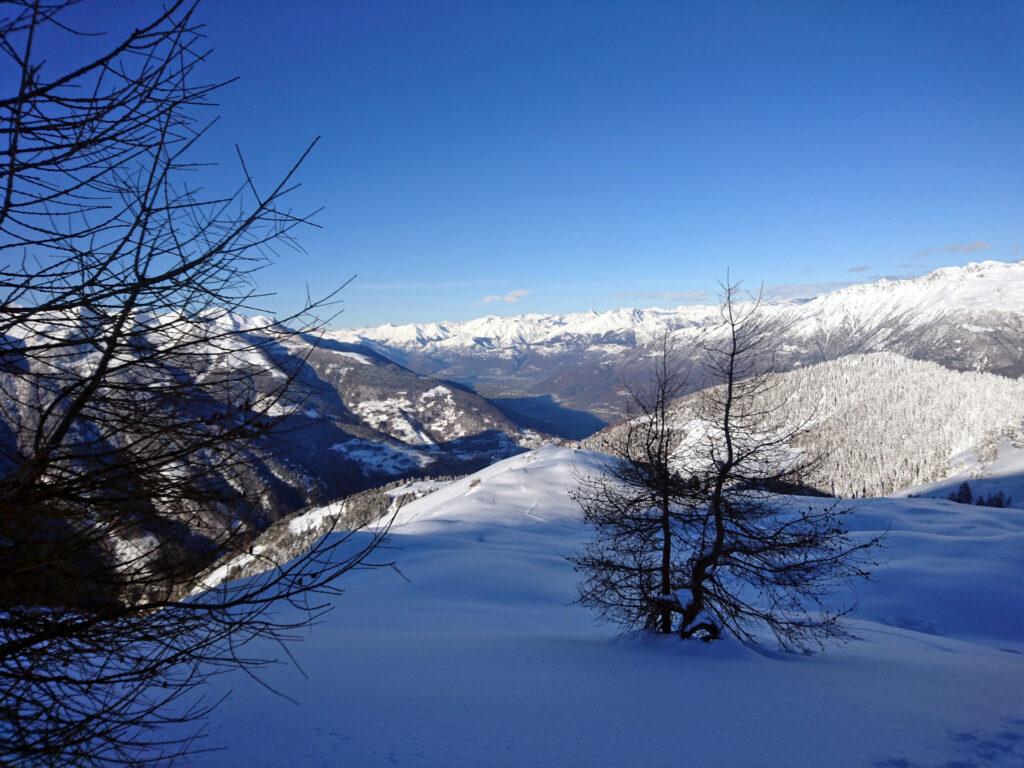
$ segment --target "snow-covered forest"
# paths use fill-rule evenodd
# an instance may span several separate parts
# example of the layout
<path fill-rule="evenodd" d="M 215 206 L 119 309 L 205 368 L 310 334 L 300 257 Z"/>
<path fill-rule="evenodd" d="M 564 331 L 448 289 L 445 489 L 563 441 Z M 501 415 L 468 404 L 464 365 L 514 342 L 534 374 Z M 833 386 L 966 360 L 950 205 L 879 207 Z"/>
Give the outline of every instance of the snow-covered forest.
<path fill-rule="evenodd" d="M 844 497 L 880 496 L 947 477 L 952 471 L 951 457 L 972 448 L 979 456 L 992 458 L 1001 439 L 1024 445 L 1024 381 L 987 373 L 954 371 L 935 363 L 913 360 L 888 352 L 849 356 L 779 375 L 779 386 L 768 390 L 762 405 L 778 409 L 777 418 L 790 424 L 809 423 L 798 441 L 798 448 L 822 459 L 805 483 L 821 492 Z M 582 442 L 582 446 L 600 449 L 612 427 Z M 685 419 L 694 400 L 691 395 L 678 402 L 679 419 Z"/>
<path fill-rule="evenodd" d="M 934 363 L 911 360 L 887 352 L 869 355 L 852 356 L 785 374 L 784 382 L 774 395 L 789 398 L 785 407 L 793 421 L 814 413 L 813 424 L 803 439 L 803 447 L 824 459 L 811 483 L 832 495 L 863 497 L 885 495 L 907 487 L 937 480 L 949 475 L 951 455 L 965 450 L 993 448 L 1002 436 L 1020 440 L 1024 423 L 1024 382 L 987 373 L 953 371 Z"/>

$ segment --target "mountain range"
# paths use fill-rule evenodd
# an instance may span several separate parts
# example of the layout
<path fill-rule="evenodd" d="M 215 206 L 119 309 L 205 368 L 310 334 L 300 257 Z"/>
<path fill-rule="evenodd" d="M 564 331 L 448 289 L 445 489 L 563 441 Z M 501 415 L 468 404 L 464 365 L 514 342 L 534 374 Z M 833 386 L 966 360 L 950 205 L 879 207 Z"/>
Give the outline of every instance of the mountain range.
<path fill-rule="evenodd" d="M 285 429 L 268 439 L 251 462 L 252 481 L 266 487 L 274 512 L 264 524 L 309 504 L 320 504 L 406 477 L 464 474 L 556 438 L 581 439 L 596 432 L 620 416 L 620 381 L 645 372 L 653 345 L 666 333 L 684 351 L 702 334 L 711 332 L 718 318 L 718 306 L 686 306 L 673 309 L 626 309 L 565 315 L 535 315 L 332 331 L 319 338 L 303 337 L 278 347 L 277 357 L 262 364 L 291 370 L 297 358 L 304 360 L 296 382 L 302 394 L 301 406 L 289 408 Z M 814 369 L 794 382 L 803 388 L 823 386 L 838 397 L 834 421 L 851 420 L 864 425 L 863 411 L 884 412 L 889 423 L 900 423 L 901 409 L 918 409 L 917 424 L 934 424 L 936 414 L 958 407 L 943 394 L 976 389 L 976 398 L 958 397 L 967 419 L 1012 433 L 1016 410 L 993 407 L 1010 384 L 1004 380 L 1024 375 L 1024 263 L 985 262 L 937 270 L 918 278 L 853 285 L 803 302 L 765 302 L 762 311 L 778 336 L 779 362 L 784 369 Z M 911 484 L 941 479 L 949 449 L 973 449 L 984 435 L 964 426 L 965 438 L 950 437 L 939 458 L 930 457 L 916 473 L 902 471 L 867 481 L 871 493 L 888 493 Z M 860 441 L 824 447 L 845 457 L 827 479 L 822 487 L 847 495 L 866 490 L 852 485 L 867 463 L 848 459 L 856 450 L 893 442 L 870 437 L 882 434 L 884 423 L 873 420 Z M 218 320 L 244 327 L 266 325 L 258 320 L 235 316 Z M 968 382 L 953 371 L 988 373 Z M 985 406 L 985 420 L 975 414 L 974 399 Z M 890 392 L 881 402 L 871 393 Z M 932 365 L 909 365 L 907 358 Z M 703 384 L 695 374 L 692 390 Z"/>
<path fill-rule="evenodd" d="M 207 341 L 189 342 L 172 315 L 156 317 L 140 314 L 132 319 L 134 332 L 156 345 L 189 344 L 189 355 L 180 357 L 176 374 L 201 382 L 225 373 L 246 379 L 258 392 L 273 393 L 287 376 L 294 382 L 285 397 L 270 404 L 267 415 L 280 420 L 279 428 L 267 431 L 245 447 L 238 460 L 211 472 L 220 483 L 254 490 L 262 501 L 245 514 L 244 522 L 259 531 L 282 516 L 310 504 L 322 503 L 388 482 L 398 476 L 464 474 L 538 444 L 541 436 L 512 422 L 498 407 L 465 387 L 416 374 L 366 346 L 277 331 L 271 320 L 211 310 L 194 319 Z M 0 380 L 5 397 L 0 404 L 0 467 L 15 466 L 30 439 L 35 418 L 33 388 L 53 381 L 77 383 L 93 369 L 97 356 L 91 337 L 94 318 L 87 313 L 61 312 L 22 326 L 2 338 L 5 364 Z M 122 388 L 144 389 L 151 385 L 144 379 L 131 380 L 131 354 L 143 355 L 149 347 L 141 343 L 124 352 Z M 198 398 L 175 404 L 186 418 L 202 421 L 208 402 Z M 83 409 L 73 425 L 83 435 L 102 434 L 91 410 Z M 128 428 L 109 438 L 110 449 L 134 439 Z M 52 341 L 58 353 L 26 355 L 24 349 L 43 349 Z M 233 523 L 211 511 L 211 528 Z M 105 412 L 100 408 L 94 415 L 102 421 Z"/>
<path fill-rule="evenodd" d="M 464 322 L 385 325 L 332 332 L 333 339 L 365 345 L 415 372 L 460 383 L 494 401 L 514 416 L 564 437 L 581 437 L 598 426 L 595 420 L 612 421 L 620 412 L 620 382 L 642 369 L 651 344 L 667 333 L 684 348 L 717 321 L 718 306 L 684 306 L 671 309 L 626 309 L 568 314 L 531 314 L 509 317 L 490 316 Z M 1024 261 L 1013 263 L 986 261 L 959 267 L 946 267 L 913 279 L 887 279 L 846 287 L 803 302 L 765 302 L 764 315 L 777 331 L 781 365 L 794 368 L 853 354 L 888 351 L 913 359 L 933 361 L 951 369 L 986 371 L 1012 377 L 1024 375 Z"/>

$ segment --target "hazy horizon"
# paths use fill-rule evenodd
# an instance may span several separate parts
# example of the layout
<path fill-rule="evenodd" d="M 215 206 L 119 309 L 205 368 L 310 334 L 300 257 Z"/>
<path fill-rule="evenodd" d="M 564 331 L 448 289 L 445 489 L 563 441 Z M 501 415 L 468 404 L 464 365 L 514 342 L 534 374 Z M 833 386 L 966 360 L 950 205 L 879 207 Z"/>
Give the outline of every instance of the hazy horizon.
<path fill-rule="evenodd" d="M 579 314 L 590 312 L 600 313 L 632 309 L 668 311 L 690 307 L 714 306 L 719 302 L 718 285 L 714 284 L 707 291 L 693 291 L 676 303 L 653 303 L 644 297 L 651 294 L 637 293 L 637 302 L 625 303 L 628 296 L 621 296 L 624 303 L 599 309 L 585 307 L 564 312 L 548 311 L 542 308 L 526 310 L 513 303 L 477 303 L 478 311 L 469 317 L 456 319 L 445 317 L 427 317 L 400 322 L 392 321 L 356 324 L 346 323 L 344 312 L 330 325 L 335 329 L 344 330 L 385 325 L 417 325 L 437 323 L 457 323 L 489 317 L 510 318 L 528 315 L 545 316 Z M 978 263 L 991 262 L 1002 264 L 1024 264 L 1024 260 L 979 259 L 965 262 L 941 265 L 915 274 L 899 275 L 867 275 L 861 279 L 827 284 L 810 284 L 776 285 L 749 280 L 733 275 L 734 279 L 742 280 L 744 290 L 753 295 L 761 291 L 762 298 L 769 302 L 805 302 L 832 292 L 856 285 L 864 285 L 886 280 L 890 281 L 909 280 L 929 274 L 942 269 L 963 267 Z"/>

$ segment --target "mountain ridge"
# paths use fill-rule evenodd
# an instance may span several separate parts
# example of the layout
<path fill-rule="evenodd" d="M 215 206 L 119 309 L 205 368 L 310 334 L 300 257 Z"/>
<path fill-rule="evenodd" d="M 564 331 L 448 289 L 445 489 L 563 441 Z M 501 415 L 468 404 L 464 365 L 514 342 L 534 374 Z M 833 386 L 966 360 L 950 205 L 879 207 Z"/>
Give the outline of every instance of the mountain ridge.
<path fill-rule="evenodd" d="M 642 373 L 650 345 L 666 332 L 685 349 L 715 325 L 719 308 L 703 305 L 665 309 L 630 308 L 560 315 L 530 314 L 504 318 L 489 316 L 460 323 L 388 325 L 331 332 L 327 335 L 360 342 L 416 372 L 465 384 L 489 399 L 552 396 L 559 405 L 611 419 L 621 410 L 620 382 Z M 888 351 L 913 359 L 928 360 L 956 370 L 986 371 L 1016 378 L 1024 374 L 1024 262 L 981 261 L 958 267 L 945 267 L 918 277 L 899 280 L 888 279 L 848 286 L 805 301 L 765 302 L 764 319 L 774 325 L 782 367 L 793 368 L 855 354 Z"/>
<path fill-rule="evenodd" d="M 704 322 L 717 313 L 717 304 L 688 304 L 675 307 L 620 307 L 603 311 L 593 310 L 568 313 L 527 313 L 509 316 L 487 315 L 465 321 L 444 321 L 398 324 L 390 323 L 329 331 L 328 336 L 386 345 L 437 344 L 453 346 L 460 342 L 470 347 L 493 346 L 480 343 L 484 339 L 495 340 L 503 346 L 537 343 L 558 338 L 559 332 L 587 332 L 597 335 L 668 327 L 673 331 Z M 987 260 L 959 266 L 942 267 L 919 276 L 908 278 L 881 278 L 874 281 L 854 284 L 802 300 L 767 301 L 764 305 L 767 310 L 815 314 L 839 304 L 857 302 L 860 312 L 877 310 L 877 305 L 865 300 L 883 291 L 906 308 L 924 310 L 929 299 L 933 305 L 942 302 L 946 310 L 976 311 L 979 298 L 986 295 L 999 300 L 987 310 L 1024 314 L 1024 260 L 1013 262 Z"/>

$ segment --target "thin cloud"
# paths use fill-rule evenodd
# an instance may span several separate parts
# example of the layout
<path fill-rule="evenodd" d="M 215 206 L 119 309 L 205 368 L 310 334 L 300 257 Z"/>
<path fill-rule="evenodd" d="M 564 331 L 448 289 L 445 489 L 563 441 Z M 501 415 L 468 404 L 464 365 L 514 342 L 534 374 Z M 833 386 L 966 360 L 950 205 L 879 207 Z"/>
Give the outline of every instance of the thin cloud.
<path fill-rule="evenodd" d="M 840 282 L 800 283 L 769 285 L 764 285 L 763 297 L 767 299 L 782 300 L 793 300 L 810 299 L 825 293 L 847 287 L 857 281 L 843 281 Z"/>
<path fill-rule="evenodd" d="M 847 271 L 850 273 L 863 273 L 868 271 L 872 268 L 871 265 L 859 265 L 849 268 Z"/>
<path fill-rule="evenodd" d="M 708 292 L 699 290 L 677 291 L 645 291 L 636 290 L 632 291 L 621 291 L 612 295 L 617 300 L 634 300 L 638 299 L 675 302 L 685 304 L 709 302 L 710 296 Z"/>
<path fill-rule="evenodd" d="M 503 295 L 488 295 L 481 298 L 477 303 L 481 305 L 485 305 L 493 303 L 503 303 L 514 304 L 531 294 L 530 290 L 521 288 L 515 289 Z"/>
<path fill-rule="evenodd" d="M 955 254 L 972 254 L 981 251 L 991 249 L 995 244 L 985 241 L 975 241 L 968 243 L 955 243 L 935 248 L 926 249 L 919 252 L 917 257 L 921 258 L 944 253 Z"/>
<path fill-rule="evenodd" d="M 429 281 L 370 282 L 352 284 L 361 289 L 378 290 L 420 290 L 466 288 L 479 287 L 498 284 L 499 280 L 489 279 L 475 279 L 471 280 Z"/>

